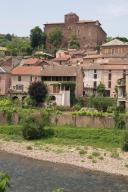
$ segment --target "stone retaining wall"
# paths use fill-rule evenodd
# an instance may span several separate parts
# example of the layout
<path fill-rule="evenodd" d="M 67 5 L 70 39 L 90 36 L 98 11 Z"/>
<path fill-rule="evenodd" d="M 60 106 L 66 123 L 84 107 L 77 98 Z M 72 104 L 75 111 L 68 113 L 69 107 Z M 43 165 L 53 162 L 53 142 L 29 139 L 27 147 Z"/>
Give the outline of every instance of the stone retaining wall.
<path fill-rule="evenodd" d="M 62 114 L 60 115 L 50 115 L 50 119 L 51 123 L 62 126 L 65 125 L 70 125 L 74 127 L 78 127 L 99 128 L 114 128 L 115 124 L 113 117 L 101 117 L 83 116 L 74 116 L 67 114 Z M 0 112 L 0 125 L 9 123 L 8 121 L 7 114 L 3 112 Z M 10 121 L 14 124 L 17 124 L 19 121 L 19 115 L 17 113 L 13 113 L 12 116 L 12 121 Z M 128 120 L 126 117 L 126 127 L 128 127 Z"/>
<path fill-rule="evenodd" d="M 83 116 L 73 116 L 64 114 L 62 115 L 52 115 L 50 118 L 52 123 L 56 124 L 57 125 L 71 125 L 77 127 L 99 128 L 114 128 L 115 122 L 113 118 L 111 117 L 99 117 Z"/>

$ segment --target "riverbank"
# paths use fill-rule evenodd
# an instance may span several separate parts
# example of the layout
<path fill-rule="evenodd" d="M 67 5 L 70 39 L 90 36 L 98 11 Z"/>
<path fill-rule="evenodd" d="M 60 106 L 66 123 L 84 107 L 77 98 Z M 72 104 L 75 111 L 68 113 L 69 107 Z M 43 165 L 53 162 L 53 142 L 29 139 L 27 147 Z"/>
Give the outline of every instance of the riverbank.
<path fill-rule="evenodd" d="M 124 176 L 118 176 L 97 171 L 93 171 L 76 166 L 72 165 L 48 162 L 49 161 L 41 161 L 14 154 L 10 154 L 6 152 L 0 151 L 0 169 L 7 173 L 11 177 L 10 183 L 11 191 L 16 192 L 43 192 L 55 192 L 59 191 L 68 192 L 105 192 L 127 192 L 128 186 L 128 177 Z"/>
<path fill-rule="evenodd" d="M 47 144 L 40 145 L 36 143 L 30 142 L 23 142 L 23 141 L 20 143 L 12 141 L 5 141 L 1 139 L 0 142 L 0 149 L 1 151 L 5 151 L 9 153 L 21 155 L 27 157 L 28 157 L 39 160 L 48 161 L 56 163 L 61 163 L 73 165 L 85 168 L 92 170 L 102 171 L 108 173 L 119 175 L 123 175 L 128 176 L 128 153 L 124 153 L 119 150 L 120 149 L 114 150 L 111 151 L 111 152 L 104 149 L 97 148 L 84 146 L 59 145 Z"/>

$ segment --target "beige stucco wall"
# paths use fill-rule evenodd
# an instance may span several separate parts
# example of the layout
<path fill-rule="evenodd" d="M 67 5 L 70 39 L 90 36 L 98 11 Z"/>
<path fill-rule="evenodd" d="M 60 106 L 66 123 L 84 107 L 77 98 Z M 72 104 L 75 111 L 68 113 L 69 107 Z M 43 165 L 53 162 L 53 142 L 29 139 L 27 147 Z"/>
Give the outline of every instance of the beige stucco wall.
<path fill-rule="evenodd" d="M 113 97 L 115 96 L 115 87 L 117 84 L 117 80 L 123 77 L 123 69 L 121 70 L 111 70 L 111 88 L 108 87 L 109 77 L 109 69 L 107 70 L 97 70 L 97 79 L 94 79 L 94 70 L 86 70 L 84 71 L 85 75 L 84 80 L 84 88 L 93 88 L 93 82 L 95 81 L 97 82 L 97 86 L 101 81 L 105 86 L 106 90 L 110 90 L 110 96 Z"/>
<path fill-rule="evenodd" d="M 32 81 L 31 80 L 31 76 L 21 76 L 21 81 L 18 81 L 18 76 L 12 76 L 11 79 L 11 89 L 13 90 L 17 90 L 13 88 L 17 85 L 23 85 L 23 90 L 24 92 L 28 92 L 28 88 L 30 84 L 30 83 L 34 81 L 35 79 L 35 76 L 32 77 Z M 39 81 L 40 79 L 40 77 L 36 77 L 37 79 L 36 80 Z"/>

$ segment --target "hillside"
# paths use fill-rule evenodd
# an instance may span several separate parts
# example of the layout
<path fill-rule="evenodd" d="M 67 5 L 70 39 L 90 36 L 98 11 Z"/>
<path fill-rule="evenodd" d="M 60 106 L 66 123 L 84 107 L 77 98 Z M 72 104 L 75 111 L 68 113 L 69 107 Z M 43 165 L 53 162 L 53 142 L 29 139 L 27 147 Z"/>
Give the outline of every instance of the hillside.
<path fill-rule="evenodd" d="M 7 35 L 3 34 L 0 34 L 0 47 L 6 47 L 10 53 L 11 55 L 15 55 L 15 56 L 19 55 L 23 55 L 30 54 L 31 52 L 30 39 L 27 37 L 19 37 L 14 35 L 6 34 Z"/>

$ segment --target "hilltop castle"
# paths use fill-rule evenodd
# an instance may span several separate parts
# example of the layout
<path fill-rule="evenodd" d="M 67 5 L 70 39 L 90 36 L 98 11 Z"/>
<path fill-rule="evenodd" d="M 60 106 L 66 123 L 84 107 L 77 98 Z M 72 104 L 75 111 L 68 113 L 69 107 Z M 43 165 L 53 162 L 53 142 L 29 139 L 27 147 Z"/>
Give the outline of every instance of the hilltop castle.
<path fill-rule="evenodd" d="M 79 20 L 79 16 L 78 16 L 74 13 L 70 13 L 65 15 L 65 22 L 63 23 L 49 23 L 45 24 L 44 30 L 47 35 L 54 29 L 57 28 L 61 29 L 63 36 L 62 47 L 67 48 L 68 44 L 68 42 L 73 34 L 74 35 L 77 37 L 77 38 L 80 44 L 80 48 L 85 49 L 92 49 L 96 47 L 96 46 L 105 42 L 106 38 L 106 34 L 104 30 L 103 30 L 99 21 L 87 20 Z M 46 46 L 49 47 L 49 44 L 47 40 Z"/>

